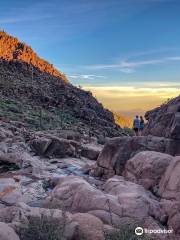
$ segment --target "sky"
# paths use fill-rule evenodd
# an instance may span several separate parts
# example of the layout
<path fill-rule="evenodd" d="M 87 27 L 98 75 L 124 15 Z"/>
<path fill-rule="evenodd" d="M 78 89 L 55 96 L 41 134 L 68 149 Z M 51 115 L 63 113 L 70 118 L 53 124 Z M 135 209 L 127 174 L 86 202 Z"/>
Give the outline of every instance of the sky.
<path fill-rule="evenodd" d="M 84 89 L 92 91 L 93 95 L 108 108 L 126 115 L 132 115 L 142 113 L 159 105 L 166 100 L 175 96 L 179 95 L 180 83 L 180 0 L 50 0 L 30 0 L 26 1 L 22 0 L 1 0 L 0 28 L 30 45 L 42 57 L 54 64 L 54 66 L 67 75 L 72 84 L 80 86 Z"/>

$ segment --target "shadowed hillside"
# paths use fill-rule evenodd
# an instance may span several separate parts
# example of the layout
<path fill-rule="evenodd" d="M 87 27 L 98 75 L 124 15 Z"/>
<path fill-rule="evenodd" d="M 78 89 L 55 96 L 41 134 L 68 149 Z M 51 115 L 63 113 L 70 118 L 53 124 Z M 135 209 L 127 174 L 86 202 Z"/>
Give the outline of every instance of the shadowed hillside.
<path fill-rule="evenodd" d="M 29 126 L 36 129 L 53 129 L 58 127 L 63 128 L 78 128 L 93 135 L 111 136 L 117 136 L 121 134 L 121 129 L 114 122 L 113 114 L 107 110 L 92 96 L 91 92 L 85 91 L 71 85 L 67 80 L 65 76 L 53 68 L 54 67 L 36 55 L 31 48 L 20 42 L 17 39 L 10 36 L 3 32 L 0 32 L 0 89 L 1 98 L 0 109 L 0 116 L 17 121 L 22 121 Z"/>

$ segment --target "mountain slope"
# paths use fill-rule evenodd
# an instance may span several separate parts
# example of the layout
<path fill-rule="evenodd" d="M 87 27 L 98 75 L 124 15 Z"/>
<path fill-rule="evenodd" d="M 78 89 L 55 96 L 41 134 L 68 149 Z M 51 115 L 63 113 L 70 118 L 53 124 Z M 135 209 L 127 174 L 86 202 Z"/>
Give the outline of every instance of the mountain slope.
<path fill-rule="evenodd" d="M 37 56 L 32 50 L 32 49 L 23 44 L 23 53 L 13 58 L 14 51 L 22 44 L 16 39 L 3 32 L 0 43 L 0 94 L 1 98 L 0 111 L 0 116 L 19 121 L 20 120 L 25 122 L 28 126 L 33 127 L 54 128 L 59 127 L 80 128 L 93 135 L 113 136 L 117 136 L 121 134 L 121 128 L 115 124 L 113 114 L 107 110 L 94 98 L 90 92 L 82 90 L 70 84 L 61 73 L 57 73 L 51 65 Z"/>
<path fill-rule="evenodd" d="M 0 31 L 0 57 L 6 60 L 10 61 L 15 60 L 19 60 L 24 62 L 30 64 L 38 69 L 43 72 L 48 73 L 54 76 L 59 77 L 64 81 L 67 82 L 66 76 L 54 68 L 53 65 L 44 60 L 37 55 L 32 49 L 32 48 L 21 42 L 16 38 L 13 37 L 9 35 L 3 31 Z"/>

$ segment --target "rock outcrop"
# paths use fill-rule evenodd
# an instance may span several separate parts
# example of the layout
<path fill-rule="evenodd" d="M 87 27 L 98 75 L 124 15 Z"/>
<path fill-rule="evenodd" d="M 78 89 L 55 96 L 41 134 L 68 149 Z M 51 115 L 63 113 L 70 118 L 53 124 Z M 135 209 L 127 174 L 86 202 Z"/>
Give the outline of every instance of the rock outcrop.
<path fill-rule="evenodd" d="M 78 139 L 78 141 L 66 139 L 67 138 L 58 137 L 52 134 L 47 134 L 42 132 L 35 136 L 29 141 L 29 145 L 34 153 L 39 156 L 52 157 L 62 158 L 71 157 L 80 157 L 92 160 L 97 160 L 97 159 L 99 155 L 102 150 L 103 146 L 99 144 L 88 142 L 90 143 L 83 142 L 86 140 L 84 139 Z M 1 157 L 0 155 L 0 159 L 1 161 Z"/>
<path fill-rule="evenodd" d="M 104 240 L 104 227 L 102 221 L 96 217 L 90 214 L 86 213 L 75 213 L 77 214 L 73 214 L 72 219 L 78 223 L 79 225 L 78 230 L 77 239 L 80 239 L 84 237 L 84 239 L 89 240 L 94 240 L 92 239 L 100 240 Z"/>
<path fill-rule="evenodd" d="M 153 196 L 150 192 L 146 192 L 142 186 L 124 180 L 123 177 L 115 177 L 107 181 L 104 186 L 104 193 L 101 191 L 93 187 L 81 178 L 68 176 L 70 177 L 64 177 L 60 179 L 58 184 L 53 190 L 51 194 L 47 199 L 47 202 L 59 201 L 59 203 L 63 204 L 64 208 L 70 211 L 74 212 L 89 213 L 99 218 L 106 224 L 114 224 L 118 225 L 122 220 L 122 218 L 128 217 L 134 219 L 138 218 L 140 219 L 152 216 L 157 219 L 160 218 L 161 212 L 160 206 L 157 200 Z"/>
<path fill-rule="evenodd" d="M 156 193 L 159 187 L 159 183 L 166 170 L 170 163 L 173 159 L 173 157 L 167 154 L 157 152 L 149 151 L 145 151 L 137 154 L 132 158 L 128 160 L 125 166 L 125 171 L 124 169 L 123 176 L 129 181 L 134 182 L 144 186 L 145 189 L 148 189 Z"/>
<path fill-rule="evenodd" d="M 161 197 L 169 200 L 173 199 L 178 201 L 180 198 L 180 174 L 179 176 L 180 170 L 180 157 L 175 157 L 170 163 L 160 183 L 160 186 L 159 193 Z"/>
<path fill-rule="evenodd" d="M 161 201 L 162 207 L 166 213 L 168 217 L 168 221 L 167 223 L 169 227 L 170 228 L 174 229 L 175 234 L 180 234 L 180 206 L 179 202 L 180 198 L 180 174 L 179 176 L 180 168 L 180 157 L 175 157 L 170 163 L 166 171 L 159 184 L 159 192 L 158 192 L 161 198 Z"/>
<path fill-rule="evenodd" d="M 108 141 L 105 145 L 102 151 L 99 156 L 95 165 L 93 169 L 92 167 L 91 173 L 93 176 L 106 178 L 110 177 L 114 175 L 121 175 L 124 169 L 125 165 L 127 161 L 138 153 L 144 151 L 153 151 L 165 153 L 169 154 L 169 146 L 170 142 L 169 139 L 166 139 L 162 137 L 147 136 L 144 136 L 140 137 L 125 137 L 113 138 Z"/>
<path fill-rule="evenodd" d="M 98 157 L 101 152 L 103 147 L 102 145 L 92 144 L 87 144 L 82 146 L 81 155 L 86 158 L 93 160 L 97 160 Z"/>
<path fill-rule="evenodd" d="M 180 129 L 180 97 L 178 97 L 171 100 L 157 108 L 150 111 L 145 114 L 145 116 L 148 122 L 147 123 L 144 132 L 144 134 L 148 135 L 150 134 L 156 136 L 169 138 L 173 139 L 180 140 L 180 133 L 179 135 Z"/>
<path fill-rule="evenodd" d="M 97 176 L 109 177 L 115 175 L 113 174 L 121 175 L 124 168 L 125 163 L 136 154 L 142 151 L 154 151 L 168 154 L 173 156 L 180 155 L 180 134 L 179 136 L 180 128 L 180 97 L 176 97 L 178 98 L 173 99 L 159 107 L 151 111 L 147 112 L 145 116 L 147 121 L 142 137 L 125 137 L 115 138 L 108 141 L 105 146 L 98 158 L 97 163 L 94 168 L 91 172 L 92 175 Z"/>
<path fill-rule="evenodd" d="M 75 148 L 74 146 L 76 145 L 77 147 L 78 143 L 76 142 L 71 141 L 73 140 L 68 140 L 49 135 L 50 136 L 44 137 L 36 138 L 31 141 L 30 144 L 31 147 L 34 152 L 38 155 L 43 155 L 49 157 L 53 157 L 53 156 L 62 158 L 64 157 L 71 156 L 75 156 L 76 153 Z"/>

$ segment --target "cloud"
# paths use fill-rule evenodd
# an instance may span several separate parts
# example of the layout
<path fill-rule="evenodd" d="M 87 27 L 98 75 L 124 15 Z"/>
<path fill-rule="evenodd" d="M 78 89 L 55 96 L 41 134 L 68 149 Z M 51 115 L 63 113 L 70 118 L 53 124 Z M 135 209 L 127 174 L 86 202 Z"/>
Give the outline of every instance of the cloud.
<path fill-rule="evenodd" d="M 168 47 L 170 48 L 165 47 L 167 48 L 156 49 L 152 49 L 144 51 L 137 51 L 129 53 L 126 53 L 126 56 L 122 57 L 121 59 L 117 58 L 113 61 L 116 63 L 104 64 L 96 64 L 82 65 L 56 64 L 61 71 L 63 66 L 65 72 L 67 72 L 72 73 L 76 71 L 80 72 L 87 71 L 89 75 L 87 78 L 92 78 L 95 76 L 97 78 L 102 76 L 94 75 L 94 71 L 95 72 L 103 70 L 119 71 L 126 74 L 131 74 L 137 71 L 137 69 L 141 68 L 144 66 L 150 66 L 163 64 L 176 62 L 180 62 L 180 55 L 174 55 L 173 57 L 173 54 L 179 52 L 180 48 L 175 47 L 173 48 Z M 87 77 L 80 76 L 80 74 L 74 74 L 79 76 L 72 76 L 72 78 L 85 78 Z M 137 58 L 142 58 L 143 56 L 144 60 L 140 60 Z M 164 57 L 157 57 L 158 55 L 162 55 Z M 167 56 L 169 52 L 172 56 Z M 93 74 L 90 73 L 93 72 Z"/>
<path fill-rule="evenodd" d="M 11 7 L 8 12 L 4 11 L 1 15 L 0 20 L 0 24 L 11 24 L 25 22 L 29 22 L 42 20 L 46 19 L 53 18 L 53 13 L 48 10 L 51 9 L 53 5 L 45 3 L 38 3 L 30 5 L 28 2 L 26 7 Z"/>
<path fill-rule="evenodd" d="M 135 70 L 131 68 L 125 67 L 124 68 L 120 68 L 120 71 L 123 73 L 127 73 L 127 74 L 135 72 Z"/>
<path fill-rule="evenodd" d="M 139 68 L 143 66 L 153 65 L 164 64 L 170 62 L 180 61 L 180 56 L 170 56 L 172 57 L 167 57 L 156 59 L 152 59 L 137 61 L 122 60 L 120 63 L 116 64 L 106 64 L 88 65 L 83 67 L 90 70 L 106 70 L 110 69 L 114 70 L 118 70 L 124 73 L 130 73 L 134 72 L 137 68 Z"/>
<path fill-rule="evenodd" d="M 87 90 L 92 92 L 95 97 L 106 107 L 112 110 L 120 112 L 125 112 L 131 115 L 139 109 L 141 112 L 145 112 L 156 107 L 160 105 L 168 99 L 178 96 L 180 92 L 180 84 L 171 82 L 162 84 L 158 86 L 158 83 L 151 83 L 147 84 L 146 82 L 141 82 L 131 86 L 130 85 L 118 86 L 83 86 L 83 89 Z"/>
<path fill-rule="evenodd" d="M 122 61 L 120 64 L 121 67 L 134 68 L 140 67 L 144 65 L 153 65 L 160 64 L 173 61 L 180 61 L 180 56 L 176 56 L 174 57 L 168 57 L 157 59 L 153 59 L 141 61 L 133 61 L 135 62 L 131 61 L 133 62 L 127 61 Z"/>
<path fill-rule="evenodd" d="M 101 75 L 87 74 L 82 74 L 78 75 L 74 74 L 76 75 L 70 75 L 69 77 L 72 79 L 81 79 L 85 80 L 86 79 L 91 80 L 99 78 L 104 78 L 106 77 Z"/>
<path fill-rule="evenodd" d="M 23 22 L 36 21 L 50 18 L 53 16 L 46 14 L 43 15 L 35 16 L 27 16 L 17 17 L 11 18 L 12 17 L 7 18 L 4 18 L 0 19 L 0 24 L 11 24 Z"/>
<path fill-rule="evenodd" d="M 131 58 L 133 58 L 145 56 L 150 56 L 158 54 L 162 54 L 166 53 L 167 56 L 167 53 L 171 53 L 173 52 L 175 53 L 180 50 L 180 48 L 178 47 L 163 47 L 161 48 L 157 48 L 159 49 L 153 48 L 155 49 L 139 50 L 135 50 L 128 53 L 126 53 L 126 57 Z"/>
<path fill-rule="evenodd" d="M 163 86 L 154 88 L 155 87 L 150 87 L 144 86 L 140 87 L 136 86 L 99 86 L 100 87 L 95 86 L 83 87 L 84 88 L 97 93 L 97 92 L 102 96 L 114 98 L 125 97 L 140 97 L 153 96 L 157 96 L 161 98 L 167 98 L 172 95 L 177 95 L 179 94 L 180 86 L 179 84 L 179 88 L 176 84 L 175 86 L 169 85 L 168 87 L 168 85 L 164 87 Z"/>
<path fill-rule="evenodd" d="M 69 78 L 74 79 L 78 79 L 78 75 L 72 75 L 68 76 Z"/>

